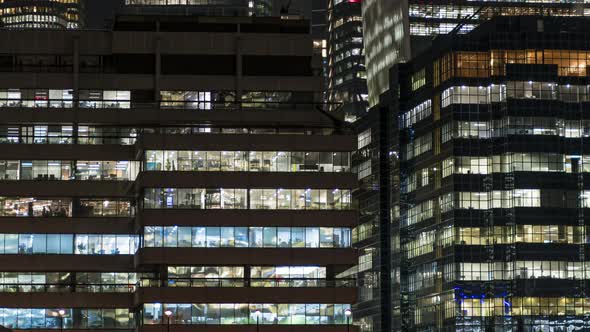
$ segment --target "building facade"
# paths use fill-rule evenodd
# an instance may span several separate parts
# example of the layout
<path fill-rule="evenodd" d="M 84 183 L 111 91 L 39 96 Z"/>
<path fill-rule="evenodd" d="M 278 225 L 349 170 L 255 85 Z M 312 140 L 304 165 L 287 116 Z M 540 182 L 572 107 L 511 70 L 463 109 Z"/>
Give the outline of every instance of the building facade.
<path fill-rule="evenodd" d="M 379 201 L 370 195 L 369 190 L 372 190 L 379 180 L 378 174 L 370 171 L 370 162 L 362 162 L 363 159 L 375 160 L 379 158 L 378 152 L 379 130 L 371 127 L 372 123 L 366 119 L 368 107 L 361 1 L 351 0 L 324 0 L 327 4 L 327 80 L 326 97 L 332 110 L 344 116 L 346 121 L 354 124 L 355 129 L 363 128 L 358 136 L 357 151 L 353 154 L 352 161 L 353 169 L 358 175 L 358 185 L 352 196 L 359 207 L 359 223 L 355 230 L 353 244 L 359 251 L 359 260 L 357 266 L 346 272 L 350 276 L 357 276 L 359 290 L 359 301 L 354 307 L 356 325 L 363 331 L 381 331 L 381 286 L 382 279 L 380 258 L 382 250 L 378 225 L 380 220 Z"/>
<path fill-rule="evenodd" d="M 367 110 L 367 92 L 365 66 L 365 59 L 363 48 L 363 37 L 361 7 L 361 2 L 354 0 L 328 0 L 327 12 L 328 38 L 327 46 L 328 64 L 328 75 L 327 98 L 330 103 L 339 104 L 333 106 L 343 113 L 347 122 L 354 122 L 365 114 Z"/>
<path fill-rule="evenodd" d="M 409 28 L 410 35 L 417 36 L 428 36 L 446 34 L 456 29 L 460 25 L 459 32 L 464 33 L 469 32 L 479 24 L 496 16 L 560 16 L 567 17 L 588 15 L 590 7 L 584 0 L 534 1 L 536 0 L 512 1 L 504 0 L 489 2 L 480 1 L 480 2 L 458 4 L 452 1 L 430 1 L 408 0 Z"/>
<path fill-rule="evenodd" d="M 393 64 L 401 63 L 410 59 L 410 41 L 408 27 L 408 8 L 407 1 L 367 0 L 363 2 L 362 8 L 365 51 L 365 56 L 367 67 L 367 71 L 368 99 L 370 108 L 376 106 L 379 102 L 380 95 L 389 89 L 389 70 Z"/>
<path fill-rule="evenodd" d="M 124 6 L 123 11 L 127 14 L 155 14 L 176 15 L 180 14 L 189 15 L 228 16 L 271 16 L 273 0 L 176 0 L 124 0 Z"/>
<path fill-rule="evenodd" d="M 254 18 L 119 16 L 112 31 L 0 31 L 0 47 L 11 52 L 1 55 L 0 104 L 0 156 L 0 325 L 15 329 L 48 329 L 162 331 L 168 326 L 177 331 L 291 331 L 298 330 L 335 332 L 354 331 L 350 308 L 357 298 L 355 280 L 336 277 L 357 263 L 357 255 L 351 244 L 351 230 L 357 223 L 357 214 L 350 201 L 357 177 L 351 172 L 350 155 L 356 147 L 356 137 L 316 102 L 321 97 L 322 77 L 315 74 L 322 64 L 315 55 L 307 21 Z M 44 58 L 70 57 L 74 61 L 55 67 L 41 60 L 23 68 L 20 58 L 33 54 Z"/>
<path fill-rule="evenodd" d="M 390 196 L 396 194 L 396 179 L 392 170 L 395 166 L 395 160 L 390 152 L 396 150 L 392 147 L 394 134 L 390 125 L 394 121 L 390 99 L 384 98 L 379 108 L 373 108 L 364 116 L 355 123 L 355 127 L 358 131 L 358 150 L 353 154 L 352 161 L 353 168 L 357 171 L 359 185 L 353 194 L 359 210 L 359 224 L 353 235 L 353 241 L 359 252 L 359 263 L 356 269 L 359 291 L 359 302 L 354 306 L 355 320 L 361 331 L 391 331 L 392 296 L 399 293 L 399 288 L 393 283 L 390 273 L 385 271 L 392 271 L 392 260 L 400 254 L 392 251 L 392 232 L 396 231 L 390 211 L 393 200 Z"/>
<path fill-rule="evenodd" d="M 399 215 L 399 235 L 392 233 L 401 250 L 400 259 L 394 262 L 392 276 L 400 286 L 400 298 L 393 301 L 400 309 L 393 314 L 395 330 L 408 331 L 556 331 L 589 329 L 588 312 L 588 209 L 587 152 L 588 136 L 588 64 L 590 60 L 590 48 L 587 43 L 590 20 L 584 18 L 530 17 L 500 17 L 483 24 L 466 34 L 440 37 L 422 54 L 392 70 L 391 98 L 400 98 L 391 104 L 399 121 L 392 126 L 399 146 L 399 163 L 393 172 L 399 176 L 399 198 L 393 202 L 393 216 Z"/>
<path fill-rule="evenodd" d="M 399 1 L 379 0 L 364 0 L 363 5 L 363 13 L 366 47 L 365 51 L 368 70 L 367 76 L 369 99 L 371 108 L 378 103 L 380 94 L 388 90 L 388 76 L 389 70 L 394 64 L 407 61 L 414 55 L 419 54 L 430 44 L 433 36 L 447 34 L 452 32 L 465 33 L 470 31 L 479 24 L 496 16 L 540 15 L 569 17 L 574 16 L 587 16 L 590 12 L 590 4 L 583 0 L 567 0 L 545 1 L 532 0 L 512 1 L 508 0 L 488 1 L 464 1 L 442 0 L 435 1 L 419 0 L 403 0 Z"/>
<path fill-rule="evenodd" d="M 321 56 L 322 60 L 322 68 L 324 79 L 324 89 L 329 86 L 328 75 L 329 70 L 328 63 L 328 45 L 327 47 L 328 40 L 327 17 L 328 19 L 327 10 L 327 1 L 313 1 L 311 4 L 311 32 L 314 39 L 314 47 L 317 54 Z M 327 92 L 324 95 L 324 100 L 327 100 Z"/>
<path fill-rule="evenodd" d="M 78 29 L 84 26 L 84 0 L 2 0 L 0 3 L 0 27 L 4 28 L 13 29 Z"/>
<path fill-rule="evenodd" d="M 390 76 L 390 68 L 396 64 L 407 62 L 428 48 L 437 35 L 467 33 L 479 24 L 496 16 L 519 15 L 542 15 L 566 17 L 581 16 L 588 13 L 589 5 L 577 0 L 566 1 L 413 1 L 363 0 L 362 5 L 364 40 L 367 71 L 368 98 L 370 109 L 369 113 L 378 113 L 385 108 L 390 108 L 395 101 L 392 94 L 397 92 L 397 78 Z M 400 240 L 398 222 L 399 207 L 390 201 L 380 201 L 379 206 L 391 206 L 389 224 L 385 219 L 373 233 L 383 236 L 388 234 L 392 235 L 390 261 L 393 270 L 380 270 L 380 275 L 391 274 L 391 281 L 390 285 L 380 284 L 384 287 L 381 293 L 391 297 L 391 309 L 392 325 L 394 330 L 401 329 L 402 324 L 401 313 L 405 309 L 404 317 L 410 315 L 407 305 L 401 305 L 405 295 L 395 290 L 400 288 L 400 269 L 395 267 L 400 265 Z M 353 167 L 368 166 L 372 159 L 371 170 L 377 177 L 388 177 L 391 181 L 389 187 L 373 185 L 372 194 L 366 193 L 362 195 L 368 200 L 382 200 L 386 197 L 394 197 L 398 194 L 399 171 L 391 170 L 398 162 L 398 135 L 393 133 L 393 137 L 381 137 L 378 144 L 386 145 L 375 149 L 390 155 L 388 168 L 378 159 L 364 153 L 354 154 Z M 378 121 L 359 127 L 358 134 L 362 133 L 367 126 L 380 128 L 385 117 L 368 115 L 368 121 Z M 396 121 L 392 121 L 389 131 L 394 133 L 398 130 Z M 361 217 L 366 214 L 363 203 L 359 204 Z M 382 310 L 382 315 L 390 315 Z M 376 248 L 380 246 L 374 241 Z M 392 98 L 393 102 L 385 100 Z"/>

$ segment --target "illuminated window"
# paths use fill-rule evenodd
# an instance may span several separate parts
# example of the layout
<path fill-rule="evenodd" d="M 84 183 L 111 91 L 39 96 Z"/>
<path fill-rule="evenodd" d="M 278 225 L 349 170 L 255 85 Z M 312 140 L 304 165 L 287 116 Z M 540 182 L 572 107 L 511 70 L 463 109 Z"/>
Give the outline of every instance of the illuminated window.
<path fill-rule="evenodd" d="M 364 147 L 370 144 L 371 142 L 371 128 L 369 128 L 358 135 L 358 148 L 359 150 Z"/>
<path fill-rule="evenodd" d="M 419 71 L 411 76 L 411 83 L 412 91 L 415 91 L 426 85 L 426 72 L 424 68 Z"/>

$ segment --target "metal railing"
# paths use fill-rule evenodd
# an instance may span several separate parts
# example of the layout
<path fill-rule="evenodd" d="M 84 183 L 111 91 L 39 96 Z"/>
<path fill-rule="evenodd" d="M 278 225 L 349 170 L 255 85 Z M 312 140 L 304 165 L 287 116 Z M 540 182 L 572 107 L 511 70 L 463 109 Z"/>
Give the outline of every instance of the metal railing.
<path fill-rule="evenodd" d="M 325 110 L 327 103 L 299 102 L 277 101 L 260 101 L 222 102 L 200 101 L 195 102 L 179 101 L 161 101 L 158 106 L 164 110 L 186 110 L 209 111 L 218 110 L 229 111 L 252 110 L 307 110 L 319 108 Z"/>
<path fill-rule="evenodd" d="M 26 284 L 22 283 L 14 284 L 2 283 L 0 286 L 0 292 L 7 293 L 69 293 L 73 292 L 90 293 L 132 293 L 138 288 L 138 284 L 80 284 L 48 283 L 41 284 L 33 283 Z"/>
<path fill-rule="evenodd" d="M 150 109 L 173 110 L 202 111 L 213 111 L 217 110 L 226 111 L 259 110 L 318 110 L 327 111 L 334 106 L 341 105 L 336 103 L 310 102 L 284 101 L 167 101 L 145 102 L 133 102 L 129 100 L 57 100 L 13 99 L 0 99 L 0 109 L 28 108 L 41 109 L 70 109 L 76 106 L 81 109 Z"/>
<path fill-rule="evenodd" d="M 73 108 L 74 104 L 74 100 L 45 100 L 23 99 L 0 99 L 0 108 L 36 108 L 40 109 L 51 108 L 60 109 L 69 108 Z"/>
<path fill-rule="evenodd" d="M 333 279 L 311 278 L 291 278 L 287 279 L 273 278 L 254 278 L 250 279 L 238 278 L 169 278 L 164 287 L 177 288 L 205 288 L 209 287 L 214 288 L 250 287 L 257 288 L 282 287 L 287 288 L 351 288 L 356 287 L 356 279 Z M 74 292 L 85 293 L 132 293 L 141 288 L 155 288 L 162 287 L 162 282 L 158 279 L 142 279 L 134 284 L 123 284 L 119 283 L 111 284 L 50 283 L 0 283 L 0 293 L 70 293 Z"/>
<path fill-rule="evenodd" d="M 314 278 L 252 278 L 248 279 L 242 278 L 168 278 L 168 287 L 281 287 L 304 288 L 320 288 L 325 287 L 335 288 L 356 287 L 356 279 L 336 279 Z"/>

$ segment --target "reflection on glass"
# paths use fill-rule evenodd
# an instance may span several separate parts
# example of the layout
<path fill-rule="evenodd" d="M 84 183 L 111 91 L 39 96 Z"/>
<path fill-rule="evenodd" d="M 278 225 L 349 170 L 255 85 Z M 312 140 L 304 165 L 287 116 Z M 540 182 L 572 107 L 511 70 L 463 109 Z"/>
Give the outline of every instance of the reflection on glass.
<path fill-rule="evenodd" d="M 0 308 L 0 325 L 12 329 L 57 329 L 61 327 L 61 319 L 59 318 L 58 310 L 64 310 L 63 321 L 63 329 L 69 329 L 130 329 L 135 327 L 135 317 L 133 311 L 127 308 L 93 309 L 78 308 L 70 309 L 54 308 L 50 309 L 40 308 Z"/>
<path fill-rule="evenodd" d="M 24 198 L 14 197 L 0 197 L 0 216 L 9 217 L 100 217 L 108 216 L 111 217 L 127 217 L 133 214 L 133 210 L 130 201 L 125 200 L 95 199 L 78 199 L 78 205 L 73 205 L 72 199 L 68 198 L 39 199 L 31 197 Z"/>
<path fill-rule="evenodd" d="M 145 247 L 193 247 L 208 248 L 231 247 L 270 248 L 347 248 L 351 246 L 350 235 L 350 228 L 313 227 L 209 227 L 145 226 L 143 235 Z"/>
<path fill-rule="evenodd" d="M 144 192 L 144 209 L 179 208 L 202 209 L 232 209 L 273 210 L 277 209 L 292 210 L 343 210 L 350 209 L 351 193 L 349 189 L 265 189 L 191 188 L 146 188 Z"/>
<path fill-rule="evenodd" d="M 259 324 L 300 325 L 333 325 L 346 324 L 345 310 L 350 309 L 350 304 L 257 304 L 235 303 L 217 304 L 211 303 L 175 304 L 146 303 L 143 307 L 143 324 L 147 325 L 162 324 L 167 323 L 162 319 L 163 312 L 168 310 L 172 312 L 171 319 L 171 324 L 179 324 L 198 325 L 205 324 L 214 325 L 257 324 L 255 313 L 258 309 L 261 313 Z"/>
<path fill-rule="evenodd" d="M 237 171 L 260 172 L 350 172 L 349 152 L 288 152 L 252 151 L 248 152 L 240 151 L 192 151 L 148 150 L 145 154 L 145 170 L 150 171 Z"/>
<path fill-rule="evenodd" d="M 7 292 L 11 293 L 20 292 L 68 292 L 90 292 L 94 293 L 111 292 L 125 293 L 134 292 L 139 284 L 143 287 L 150 286 L 143 281 L 151 281 L 154 277 L 154 273 L 116 272 L 77 272 L 74 274 L 70 272 L 0 272 L 0 292 Z"/>
<path fill-rule="evenodd" d="M 79 161 L 41 160 L 0 160 L 0 180 L 135 180 L 136 176 L 139 171 L 139 163 L 134 161 Z"/>
<path fill-rule="evenodd" d="M 88 255 L 123 255 L 134 254 L 138 247 L 139 243 L 139 239 L 137 235 L 118 235 L 102 234 L 98 235 L 76 234 L 0 234 L 0 254 L 65 254 Z"/>
<path fill-rule="evenodd" d="M 26 198 L 4 197 L 0 197 L 0 216 L 21 217 L 71 217 L 72 209 L 71 210 L 72 204 L 71 199 L 44 199 Z"/>

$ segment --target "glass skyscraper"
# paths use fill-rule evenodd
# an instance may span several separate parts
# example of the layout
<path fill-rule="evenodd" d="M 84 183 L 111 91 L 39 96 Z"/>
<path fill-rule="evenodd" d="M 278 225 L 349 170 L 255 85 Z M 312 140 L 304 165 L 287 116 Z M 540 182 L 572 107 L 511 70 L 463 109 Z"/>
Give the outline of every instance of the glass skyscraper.
<path fill-rule="evenodd" d="M 365 52 L 369 69 L 367 76 L 369 91 L 369 99 L 371 107 L 378 103 L 379 95 L 388 89 L 388 72 L 390 67 L 397 63 L 406 61 L 429 45 L 433 36 L 447 34 L 457 29 L 456 33 L 466 33 L 479 24 L 496 16 L 540 15 L 547 16 L 560 16 L 567 17 L 588 15 L 590 11 L 590 4 L 583 0 L 566 0 L 544 1 L 532 0 L 512 1 L 506 0 L 484 1 L 464 1 L 442 0 L 437 1 L 409 0 L 392 1 L 386 0 L 366 0 L 362 2 L 365 34 Z"/>
<path fill-rule="evenodd" d="M 402 192 L 400 178 L 403 174 L 398 169 L 401 136 L 396 133 L 399 115 L 392 110 L 400 100 L 394 98 L 400 91 L 398 85 L 408 84 L 416 87 L 421 85 L 429 71 L 411 77 L 400 71 L 394 72 L 389 71 L 395 64 L 407 62 L 425 50 L 438 52 L 438 49 L 429 49 L 435 36 L 447 34 L 466 34 L 480 24 L 497 16 L 519 15 L 530 16 L 555 16 L 570 18 L 587 14 L 590 6 L 582 1 L 414 1 L 364 0 L 362 4 L 365 53 L 367 65 L 367 80 L 370 109 L 365 121 L 358 122 L 357 131 L 359 138 L 371 136 L 373 146 L 362 147 L 353 157 L 353 167 L 358 168 L 361 184 L 358 192 L 360 215 L 359 230 L 367 230 L 363 250 L 379 254 L 373 260 L 373 273 L 379 276 L 371 287 L 380 287 L 380 290 L 371 289 L 373 293 L 389 297 L 389 301 L 381 301 L 380 316 L 375 316 L 376 311 L 366 312 L 357 310 L 356 318 L 361 328 L 369 331 L 379 323 L 391 318 L 392 330 L 406 329 L 419 331 L 436 330 L 441 326 L 429 325 L 408 327 L 408 321 L 423 304 L 408 304 L 407 282 L 401 283 L 407 276 L 405 267 L 416 258 L 404 261 L 401 242 L 408 238 L 407 227 L 402 227 L 400 219 L 400 209 L 405 208 L 406 201 L 400 199 Z M 361 283 L 360 294 L 362 300 L 365 291 Z M 363 280 L 362 274 L 368 272 L 359 272 L 359 282 Z M 420 175 L 428 182 L 428 173 Z M 389 243 L 390 251 L 383 252 L 388 246 L 383 243 Z M 421 269 L 415 275 L 421 275 Z M 564 25 L 569 21 L 565 18 Z"/>
<path fill-rule="evenodd" d="M 364 115 L 368 108 L 364 49 L 363 44 L 363 37 L 361 7 L 360 1 L 346 0 L 323 0 L 328 2 L 327 14 L 328 36 L 327 46 L 328 66 L 328 76 L 327 97 L 328 101 L 337 105 L 332 105 L 333 110 L 337 109 L 344 114 L 346 121 L 353 122 Z"/>
<path fill-rule="evenodd" d="M 589 134 L 587 107 L 590 99 L 587 80 L 590 49 L 587 44 L 590 19 L 529 16 L 525 17 L 498 17 L 466 33 L 440 37 L 426 51 L 392 70 L 390 109 L 397 121 L 392 125 L 393 160 L 397 161 L 392 174 L 399 178 L 398 198 L 393 197 L 393 242 L 397 246 L 392 275 L 400 289 L 398 297 L 394 296 L 393 330 L 410 331 L 582 331 L 590 329 L 588 298 L 588 217 L 589 199 L 587 146 Z"/>
<path fill-rule="evenodd" d="M 78 29 L 84 26 L 84 0 L 0 0 L 0 27 L 14 29 Z"/>

